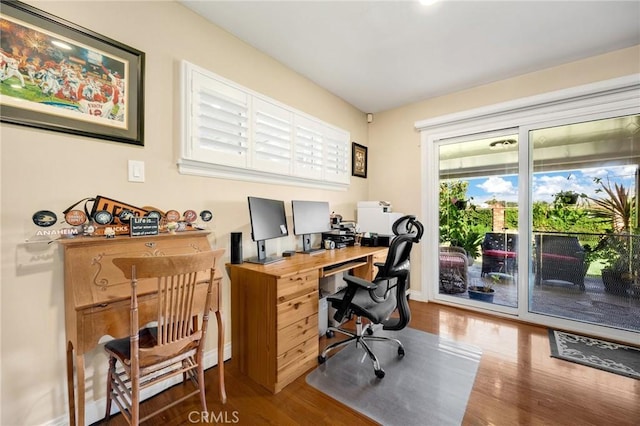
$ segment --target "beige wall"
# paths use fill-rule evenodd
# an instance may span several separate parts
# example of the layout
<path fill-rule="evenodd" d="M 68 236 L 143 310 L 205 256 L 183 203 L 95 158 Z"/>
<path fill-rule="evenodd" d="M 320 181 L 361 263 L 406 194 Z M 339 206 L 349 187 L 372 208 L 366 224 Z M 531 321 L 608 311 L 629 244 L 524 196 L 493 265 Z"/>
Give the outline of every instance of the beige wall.
<path fill-rule="evenodd" d="M 250 240 L 246 196 L 253 195 L 285 200 L 289 216 L 291 199 L 328 200 L 335 211 L 347 218 L 355 218 L 356 201 L 367 198 L 367 180 L 354 178 L 348 191 L 334 191 L 252 183 L 179 175 L 176 166 L 179 139 L 178 62 L 184 59 L 329 123 L 349 131 L 353 140 L 363 142 L 368 138 L 365 115 L 340 99 L 204 20 L 181 5 L 173 2 L 28 2 L 41 9 L 138 49 L 146 53 L 145 94 L 145 147 L 141 147 L 4 124 L 0 127 L 1 147 L 2 292 L 0 297 L 2 320 L 2 415 L 0 425 L 38 425 L 66 414 L 65 346 L 64 335 L 63 274 L 60 254 L 52 243 L 48 261 L 29 262 L 29 256 L 24 256 L 24 246 L 33 213 L 41 209 L 51 209 L 59 214 L 72 203 L 83 198 L 100 194 L 137 205 L 153 205 L 163 209 L 211 209 L 215 215 L 212 245 L 229 249 L 229 232 L 244 232 L 245 254 L 256 249 Z M 88 376 L 88 389 L 98 398 L 104 397 L 106 357 L 99 348 L 87 357 L 88 369 L 96 369 L 96 378 Z M 128 159 L 143 160 L 146 165 L 146 183 L 127 183 L 127 163 Z M 292 237 L 268 243 L 267 250 L 295 249 L 296 239 Z M 225 306 L 229 306 L 229 284 L 225 273 Z M 213 350 L 217 336 L 213 333 L 207 346 Z M 228 320 L 226 337 L 231 340 Z"/>
<path fill-rule="evenodd" d="M 416 213 L 420 218 L 421 206 L 421 162 L 420 135 L 414 126 L 417 121 L 563 89 L 633 74 L 640 73 L 640 45 L 629 48 L 482 86 L 440 97 L 426 100 L 374 115 L 374 120 L 369 129 L 368 151 L 370 171 L 369 178 L 369 198 L 373 200 L 388 200 L 392 202 L 394 210 L 406 213 Z M 420 289 L 421 264 L 420 244 L 412 255 L 412 289 Z M 433 233 L 428 231 L 424 234 L 427 239 L 438 238 Z"/>
<path fill-rule="evenodd" d="M 0 289 L 2 394 L 0 424 L 41 424 L 66 415 L 65 349 L 63 307 L 63 274 L 60 254 L 52 247 L 50 260 L 30 265 L 22 255 L 32 213 L 43 208 L 60 212 L 75 200 L 99 194 L 140 205 L 153 205 L 168 209 L 211 209 L 215 215 L 212 245 L 228 248 L 229 232 L 244 231 L 245 246 L 250 246 L 246 195 L 253 195 L 290 200 L 296 198 L 328 200 L 334 210 L 347 218 L 355 218 L 355 202 L 364 199 L 392 200 L 396 211 L 420 214 L 420 163 L 419 136 L 412 126 L 418 120 L 585 83 L 640 72 L 640 48 L 633 48 L 377 114 L 368 129 L 363 113 L 173 2 L 27 2 L 41 9 L 146 52 L 146 128 L 144 148 L 2 124 L 0 128 L 1 193 L 0 218 L 2 281 Z M 344 193 L 287 186 L 269 185 L 179 175 L 175 165 L 178 147 L 178 62 L 182 58 L 350 132 L 353 140 L 369 146 L 369 179 L 352 178 L 352 186 Z M 89 377 L 88 387 L 96 399 L 103 398 L 105 357 L 98 348 L 87 356 L 88 369 L 96 369 L 95 378 Z M 127 159 L 143 160 L 146 164 L 146 182 L 140 185 L 126 181 Z M 277 251 L 294 247 L 294 237 L 276 243 Z M 229 287 L 225 276 L 225 303 L 229 307 Z M 413 285 L 419 285 L 419 261 L 417 271 L 412 275 Z M 213 349 L 214 334 L 207 345 Z"/>

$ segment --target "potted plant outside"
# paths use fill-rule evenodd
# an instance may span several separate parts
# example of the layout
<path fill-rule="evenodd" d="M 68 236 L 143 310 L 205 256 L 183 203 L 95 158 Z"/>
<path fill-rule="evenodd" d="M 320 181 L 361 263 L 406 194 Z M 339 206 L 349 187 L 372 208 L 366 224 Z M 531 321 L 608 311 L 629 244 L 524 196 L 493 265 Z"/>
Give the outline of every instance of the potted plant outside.
<path fill-rule="evenodd" d="M 570 190 L 568 191 L 561 191 L 555 194 L 554 200 L 556 204 L 557 203 L 565 205 L 574 205 L 578 202 L 579 194 Z"/>
<path fill-rule="evenodd" d="M 639 282 L 638 277 L 640 270 L 640 238 L 637 234 L 637 230 L 633 230 L 631 225 L 634 211 L 636 207 L 636 196 L 630 196 L 630 191 L 624 185 L 615 183 L 612 188 L 609 181 L 605 183 L 600 179 L 593 180 L 601 186 L 596 192 L 607 194 L 603 198 L 588 198 L 595 204 L 592 210 L 594 216 L 610 223 L 611 229 L 604 237 L 599 246 L 603 247 L 599 252 L 606 265 L 602 270 L 602 279 L 606 291 L 613 294 L 626 295 L 629 288 L 635 283 Z"/>
<path fill-rule="evenodd" d="M 489 274 L 489 278 L 482 281 L 484 282 L 482 286 L 473 285 L 475 286 L 469 286 L 467 291 L 470 299 L 475 300 L 491 303 L 493 302 L 495 291 L 493 288 L 495 282 L 501 278 L 497 275 Z"/>
<path fill-rule="evenodd" d="M 450 235 L 450 241 L 451 245 L 463 248 L 466 252 L 469 266 L 471 266 L 476 258 L 480 255 L 480 245 L 486 232 L 480 230 L 477 226 L 473 226 L 463 222 L 459 228 Z"/>
<path fill-rule="evenodd" d="M 634 237 L 629 234 L 608 234 L 606 237 L 606 247 L 602 252 L 602 257 L 605 261 L 605 266 L 601 272 L 605 291 L 609 293 L 624 296 L 634 283 L 637 282 L 639 268 L 638 237 Z"/>

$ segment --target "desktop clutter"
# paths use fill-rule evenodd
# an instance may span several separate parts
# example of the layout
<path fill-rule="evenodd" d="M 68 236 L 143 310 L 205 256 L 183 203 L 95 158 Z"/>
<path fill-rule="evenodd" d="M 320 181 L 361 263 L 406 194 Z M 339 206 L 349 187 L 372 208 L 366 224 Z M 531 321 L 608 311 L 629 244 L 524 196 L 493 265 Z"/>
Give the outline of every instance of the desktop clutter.
<path fill-rule="evenodd" d="M 355 221 L 343 220 L 342 216 L 333 212 L 332 212 L 329 218 L 330 227 L 331 229 L 321 234 L 322 242 L 325 249 L 339 249 L 354 245 L 358 242 L 359 238 L 356 232 L 356 225 Z"/>
<path fill-rule="evenodd" d="M 251 231 L 251 239 L 256 243 L 257 255 L 244 259 L 242 255 L 242 233 L 231 232 L 231 263 L 247 263 L 268 264 L 281 261 L 298 253 L 313 255 L 328 250 L 339 249 L 356 245 L 375 247 L 388 247 L 393 237 L 392 224 L 404 214 L 391 212 L 391 204 L 384 201 L 368 201 L 358 202 L 358 221 L 346 220 L 339 214 L 330 211 L 329 203 L 324 201 L 292 200 L 293 235 L 301 237 L 302 246 L 300 250 L 284 250 L 281 255 L 267 255 L 267 241 L 289 236 L 284 201 L 251 196 L 247 197 Z M 320 236 L 320 245 L 314 244 Z"/>
<path fill-rule="evenodd" d="M 117 235 L 145 236 L 207 229 L 207 223 L 213 219 L 213 213 L 209 210 L 202 210 L 199 214 L 194 210 L 189 209 L 181 213 L 176 210 L 163 211 L 157 208 L 148 206 L 139 207 L 103 196 L 85 198 L 73 204 L 62 212 L 62 220 L 53 210 L 39 210 L 32 215 L 32 222 L 38 228 L 29 239 L 36 241 L 55 238 L 72 238 L 77 236 L 113 238 Z M 84 202 L 84 207 L 77 207 Z"/>

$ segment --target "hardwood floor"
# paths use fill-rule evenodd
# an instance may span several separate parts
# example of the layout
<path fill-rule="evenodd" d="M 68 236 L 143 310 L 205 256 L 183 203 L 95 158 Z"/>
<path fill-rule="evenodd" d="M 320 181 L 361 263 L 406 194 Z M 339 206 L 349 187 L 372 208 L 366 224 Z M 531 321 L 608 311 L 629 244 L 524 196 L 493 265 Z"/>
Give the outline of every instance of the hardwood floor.
<path fill-rule="evenodd" d="M 615 425 L 640 425 L 640 381 L 549 357 L 549 346 L 546 328 L 499 318 L 436 304 L 411 301 L 412 318 L 410 326 L 414 328 L 480 347 L 483 353 L 464 419 L 463 425 Z M 208 413 L 201 416 L 197 397 L 150 420 L 147 424 L 179 425 L 193 424 L 286 425 L 375 425 L 372 421 L 328 397 L 306 384 L 304 375 L 275 396 L 241 374 L 230 359 L 226 364 L 227 405 L 220 404 L 217 389 L 217 367 L 206 371 Z M 142 410 L 152 410 L 167 403 L 193 385 L 188 383 L 175 386 L 143 403 Z M 127 423 L 118 414 L 109 423 L 115 426 Z M 324 348 L 326 343 L 323 338 L 319 347 Z M 421 423 L 428 425 L 428 419 Z"/>

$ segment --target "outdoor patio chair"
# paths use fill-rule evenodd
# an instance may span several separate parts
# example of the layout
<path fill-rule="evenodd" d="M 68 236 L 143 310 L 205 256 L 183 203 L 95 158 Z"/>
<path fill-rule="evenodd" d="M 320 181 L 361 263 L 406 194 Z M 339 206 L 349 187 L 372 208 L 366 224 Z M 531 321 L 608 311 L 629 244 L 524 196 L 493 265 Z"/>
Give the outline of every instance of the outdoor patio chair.
<path fill-rule="evenodd" d="M 440 272 L 439 276 L 440 282 L 440 290 L 446 293 L 462 293 L 466 291 L 468 286 L 468 257 L 466 251 L 460 247 L 451 246 L 445 247 L 444 246 L 439 248 L 439 260 Z"/>
<path fill-rule="evenodd" d="M 517 234 L 509 233 L 486 233 L 483 242 L 481 243 L 482 255 L 482 265 L 481 276 L 491 273 L 497 272 L 512 275 L 515 271 L 516 260 Z"/>
<path fill-rule="evenodd" d="M 534 235 L 535 247 L 535 284 L 539 285 L 546 280 L 557 280 L 569 282 L 579 286 L 580 290 L 584 290 L 585 262 L 585 251 L 578 241 L 577 237 L 561 235 L 539 234 Z"/>

